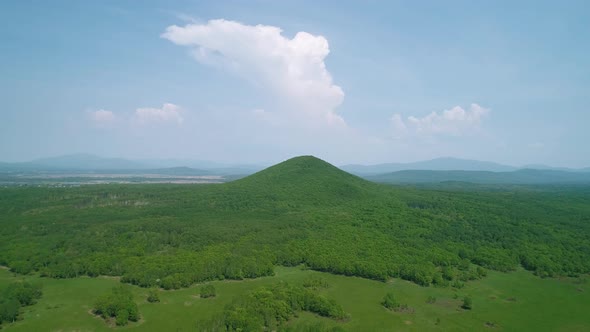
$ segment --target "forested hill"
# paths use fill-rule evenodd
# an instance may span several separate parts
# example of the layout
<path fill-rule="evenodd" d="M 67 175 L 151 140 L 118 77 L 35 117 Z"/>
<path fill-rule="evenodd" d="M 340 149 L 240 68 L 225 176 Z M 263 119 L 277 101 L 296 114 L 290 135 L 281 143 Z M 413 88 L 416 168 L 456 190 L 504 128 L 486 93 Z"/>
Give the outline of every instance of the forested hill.
<path fill-rule="evenodd" d="M 294 203 L 305 202 L 312 202 L 318 204 L 330 204 L 335 201 L 357 199 L 372 195 L 379 185 L 346 172 L 322 160 L 312 156 L 301 156 L 287 160 L 244 178 L 226 184 L 227 190 L 243 190 L 252 195 L 264 195 L 270 199 L 288 200 Z"/>
<path fill-rule="evenodd" d="M 122 276 L 122 281 L 146 287 L 179 288 L 207 280 L 251 278 L 273 274 L 273 266 L 303 264 L 312 269 L 381 280 L 398 277 L 426 286 L 431 285 L 460 287 L 463 282 L 484 276 L 486 269 L 509 271 L 521 266 L 541 276 L 576 275 L 590 272 L 590 191 L 587 187 L 562 187 L 509 191 L 453 191 L 417 189 L 376 184 L 347 173 L 317 158 L 306 156 L 291 159 L 248 177 L 230 183 L 215 185 L 100 185 L 71 188 L 16 187 L 0 188 L 0 263 L 22 274 L 37 272 L 44 276 L 58 278 L 105 275 Z"/>

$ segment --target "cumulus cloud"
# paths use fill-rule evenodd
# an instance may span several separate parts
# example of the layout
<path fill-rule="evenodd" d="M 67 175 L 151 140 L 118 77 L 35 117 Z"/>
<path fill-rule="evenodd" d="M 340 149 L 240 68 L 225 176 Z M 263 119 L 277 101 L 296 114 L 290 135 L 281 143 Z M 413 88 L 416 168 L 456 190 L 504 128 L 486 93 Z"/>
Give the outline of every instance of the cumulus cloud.
<path fill-rule="evenodd" d="M 170 103 L 166 103 L 160 108 L 139 108 L 135 110 L 134 116 L 137 121 L 141 124 L 153 123 L 170 122 L 176 123 L 180 125 L 183 121 L 182 112 L 182 108 L 174 104 Z"/>
<path fill-rule="evenodd" d="M 404 135 L 409 133 L 426 135 L 430 136 L 439 135 L 443 135 L 460 136 L 464 134 L 471 133 L 478 129 L 484 118 L 489 114 L 490 110 L 482 107 L 479 104 L 472 103 L 467 111 L 458 105 L 449 110 L 445 110 L 440 113 L 434 112 L 420 118 L 414 116 L 410 116 L 405 120 L 398 114 L 394 114 L 391 119 L 391 122 L 396 136 Z"/>
<path fill-rule="evenodd" d="M 328 42 L 323 36 L 300 31 L 292 38 L 284 37 L 279 27 L 263 25 L 248 25 L 233 21 L 218 19 L 203 24 L 191 23 L 184 26 L 169 26 L 161 36 L 178 45 L 189 47 L 196 60 L 205 65 L 219 66 L 245 77 L 273 94 L 277 100 L 283 101 L 284 110 L 317 123 L 345 126 L 344 120 L 336 112 L 336 108 L 343 102 L 344 92 L 340 87 L 334 84 L 331 75 L 326 68 L 324 60 L 330 52 Z"/>
<path fill-rule="evenodd" d="M 112 122 L 115 120 L 115 116 L 113 112 L 108 110 L 100 109 L 101 110 L 93 111 L 89 111 L 89 114 L 91 118 L 95 123 L 100 124 L 107 124 Z"/>

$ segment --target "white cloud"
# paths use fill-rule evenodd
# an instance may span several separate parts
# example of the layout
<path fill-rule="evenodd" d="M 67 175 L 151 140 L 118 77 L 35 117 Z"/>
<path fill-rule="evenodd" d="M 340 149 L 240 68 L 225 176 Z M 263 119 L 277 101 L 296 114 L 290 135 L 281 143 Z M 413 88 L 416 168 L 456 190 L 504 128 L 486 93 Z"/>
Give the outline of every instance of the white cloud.
<path fill-rule="evenodd" d="M 204 24 L 190 23 L 182 27 L 174 25 L 167 28 L 162 37 L 176 44 L 189 47 L 196 60 L 207 65 L 219 66 L 243 76 L 273 94 L 283 105 L 282 111 L 304 118 L 307 123 L 336 125 L 341 126 L 346 124 L 336 112 L 336 108 L 343 102 L 344 92 L 340 87 L 334 84 L 331 76 L 327 69 L 324 61 L 330 51 L 328 41 L 322 36 L 300 31 L 291 39 L 282 35 L 282 31 L 279 27 L 262 25 L 253 26 L 223 19 L 211 20 Z"/>
<path fill-rule="evenodd" d="M 113 112 L 108 110 L 100 109 L 101 110 L 93 111 L 89 111 L 89 114 L 92 120 L 98 124 L 105 124 L 113 122 L 115 120 L 115 116 Z"/>
<path fill-rule="evenodd" d="M 392 125 L 394 130 L 395 136 L 405 135 L 407 133 L 430 136 L 439 135 L 461 136 L 478 130 L 483 119 L 489 114 L 490 110 L 482 107 L 474 102 L 467 111 L 458 105 L 449 110 L 445 110 L 441 113 L 433 112 L 421 118 L 410 116 L 404 121 L 399 114 L 394 114 L 391 119 Z"/>
<path fill-rule="evenodd" d="M 134 116 L 138 122 L 142 124 L 162 122 L 174 122 L 180 125 L 184 120 L 182 116 L 182 109 L 178 106 L 170 103 L 166 103 L 160 108 L 139 108 L 135 110 Z"/>

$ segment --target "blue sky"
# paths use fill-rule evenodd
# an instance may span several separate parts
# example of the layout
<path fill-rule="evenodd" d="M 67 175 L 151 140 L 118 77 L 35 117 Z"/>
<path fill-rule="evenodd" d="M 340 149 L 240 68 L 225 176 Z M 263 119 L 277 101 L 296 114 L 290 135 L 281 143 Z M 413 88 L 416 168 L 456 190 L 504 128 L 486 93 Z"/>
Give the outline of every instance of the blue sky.
<path fill-rule="evenodd" d="M 406 162 L 445 156 L 485 160 L 517 165 L 536 163 L 575 167 L 590 166 L 590 112 L 587 105 L 590 94 L 590 4 L 586 1 L 320 1 L 3 1 L 0 5 L 0 160 L 15 161 L 80 152 L 127 158 L 184 158 L 230 162 L 276 162 L 295 155 L 312 154 L 338 164 L 353 163 Z"/>

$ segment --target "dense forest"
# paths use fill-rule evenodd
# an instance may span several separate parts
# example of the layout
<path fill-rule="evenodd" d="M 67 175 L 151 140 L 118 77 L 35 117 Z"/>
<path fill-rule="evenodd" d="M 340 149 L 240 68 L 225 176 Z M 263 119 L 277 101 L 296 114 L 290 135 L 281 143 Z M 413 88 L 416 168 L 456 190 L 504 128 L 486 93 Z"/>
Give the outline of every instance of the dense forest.
<path fill-rule="evenodd" d="M 577 275 L 590 272 L 590 188 L 570 186 L 519 187 L 467 190 L 452 187 L 422 188 L 381 185 L 366 181 L 313 157 L 297 157 L 245 178 L 224 184 L 188 185 L 100 185 L 71 188 L 18 187 L 0 188 L 0 264 L 21 275 L 36 272 L 45 277 L 64 278 L 105 275 L 122 277 L 122 282 L 147 287 L 175 289 L 214 279 L 241 279 L 272 275 L 274 265 L 294 266 L 302 264 L 310 269 L 381 280 L 395 277 L 409 280 L 424 286 L 461 287 L 464 282 L 485 277 L 487 270 L 510 271 L 522 266 L 541 277 Z"/>

